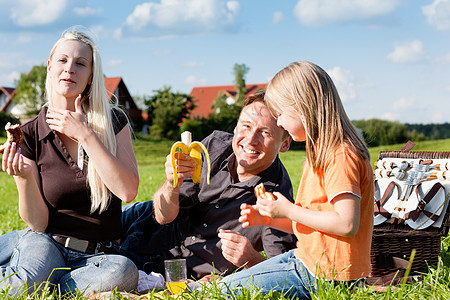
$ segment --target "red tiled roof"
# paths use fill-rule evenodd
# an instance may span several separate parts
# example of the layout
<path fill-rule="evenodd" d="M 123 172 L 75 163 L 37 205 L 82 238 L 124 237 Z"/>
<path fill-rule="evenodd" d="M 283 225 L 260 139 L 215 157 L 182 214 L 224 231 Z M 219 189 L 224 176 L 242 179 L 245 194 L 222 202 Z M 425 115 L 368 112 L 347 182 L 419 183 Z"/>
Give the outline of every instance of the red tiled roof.
<path fill-rule="evenodd" d="M 104 78 L 105 86 L 106 90 L 110 92 L 111 94 L 107 93 L 110 99 L 112 94 L 114 94 L 119 85 L 122 80 L 122 78 L 120 77 L 106 77 Z"/>
<path fill-rule="evenodd" d="M 191 111 L 191 117 L 202 117 L 207 118 L 209 114 L 213 112 L 212 106 L 219 93 L 223 93 L 233 98 L 235 97 L 236 93 L 234 85 L 225 85 L 221 86 L 212 86 L 194 87 L 190 94 L 193 98 L 195 102 L 196 108 Z M 265 82 L 264 84 L 247 84 L 246 86 L 247 92 L 245 96 L 252 94 L 259 89 L 264 89 L 268 86 Z"/>

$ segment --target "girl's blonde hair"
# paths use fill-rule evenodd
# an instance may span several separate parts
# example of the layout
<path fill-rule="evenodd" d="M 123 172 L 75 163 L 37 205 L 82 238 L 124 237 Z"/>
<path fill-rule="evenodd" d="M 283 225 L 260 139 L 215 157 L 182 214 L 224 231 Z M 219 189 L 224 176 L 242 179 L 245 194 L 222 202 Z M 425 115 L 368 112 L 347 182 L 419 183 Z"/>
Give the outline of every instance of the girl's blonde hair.
<path fill-rule="evenodd" d="M 112 103 L 108 97 L 104 82 L 101 60 L 99 52 L 92 38 L 83 32 L 73 30 L 66 31 L 53 47 L 50 53 L 50 60 L 53 57 L 55 50 L 60 43 L 64 41 L 71 40 L 79 41 L 89 46 L 92 51 L 92 66 L 91 83 L 87 85 L 82 94 L 81 104 L 87 120 L 88 124 L 97 135 L 106 148 L 114 155 L 116 155 L 116 140 L 112 122 L 112 106 L 117 105 L 117 98 L 111 97 Z M 101 213 L 106 210 L 110 202 L 111 197 L 111 193 L 104 184 L 91 161 L 88 161 L 87 182 L 91 192 L 91 214 L 97 210 Z M 52 88 L 51 81 L 47 75 L 45 89 L 46 97 L 49 104 L 52 105 Z"/>
<path fill-rule="evenodd" d="M 336 88 L 332 80 L 324 70 L 311 62 L 304 61 L 292 63 L 277 73 L 267 86 L 265 98 L 269 110 L 275 115 L 287 109 L 292 109 L 299 113 L 303 113 L 302 121 L 305 127 L 307 160 L 315 172 L 321 170 L 325 163 L 328 156 L 341 144 L 346 144 L 350 146 L 364 159 L 369 159 L 370 155 L 366 145 L 361 135 L 349 119 L 345 111 Z"/>

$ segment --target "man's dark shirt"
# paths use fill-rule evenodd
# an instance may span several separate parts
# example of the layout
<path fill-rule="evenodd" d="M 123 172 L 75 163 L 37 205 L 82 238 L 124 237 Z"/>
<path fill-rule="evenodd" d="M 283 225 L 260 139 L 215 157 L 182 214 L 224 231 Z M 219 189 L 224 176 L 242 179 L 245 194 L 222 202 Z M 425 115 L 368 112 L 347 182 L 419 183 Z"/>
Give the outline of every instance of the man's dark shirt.
<path fill-rule="evenodd" d="M 235 182 L 230 170 L 235 162 L 235 157 L 232 147 L 232 141 L 233 135 L 222 131 L 215 131 L 202 142 L 208 150 L 211 162 L 211 180 L 209 186 L 206 179 L 207 169 L 204 158 L 202 170 L 201 184 L 194 184 L 191 179 L 185 179 L 180 190 L 180 212 L 176 219 L 169 225 L 156 225 L 154 220 L 149 221 L 140 241 L 140 251 L 151 256 L 156 252 L 158 247 L 169 249 L 170 255 L 159 253 L 160 257 L 167 259 L 172 257 L 186 258 L 189 271 L 196 279 L 213 272 L 217 274 L 233 272 L 237 267 L 223 257 L 221 250 L 221 243 L 218 235 L 219 229 L 226 229 L 238 232 L 249 239 L 256 251 L 264 251 L 268 257 L 273 257 L 295 247 L 295 236 L 264 226 L 243 228 L 239 220 L 241 203 L 255 204 L 254 186 L 262 182 L 267 191 L 280 191 L 293 202 L 292 187 L 288 174 L 278 157 L 269 168 L 249 180 L 242 182 Z M 161 272 L 161 267 L 153 267 L 153 271 Z M 155 264 L 161 266 L 161 261 Z"/>

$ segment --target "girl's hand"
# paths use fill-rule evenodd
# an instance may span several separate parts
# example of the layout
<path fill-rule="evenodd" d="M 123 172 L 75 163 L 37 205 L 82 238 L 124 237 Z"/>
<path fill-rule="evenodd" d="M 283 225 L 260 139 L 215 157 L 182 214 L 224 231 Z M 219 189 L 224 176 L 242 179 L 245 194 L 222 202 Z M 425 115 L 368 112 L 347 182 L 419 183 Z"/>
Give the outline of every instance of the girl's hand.
<path fill-rule="evenodd" d="M 11 144 L 7 144 L 3 154 L 2 161 L 2 170 L 6 172 L 8 175 L 15 176 L 25 176 L 31 173 L 31 166 L 25 163 L 20 149 L 16 149 L 16 142 Z"/>
<path fill-rule="evenodd" d="M 59 132 L 65 135 L 78 143 L 81 139 L 81 134 L 86 133 L 88 128 L 83 111 L 81 105 L 81 94 L 75 99 L 75 112 L 68 110 L 56 108 L 49 107 L 47 113 L 47 122 L 52 130 Z"/>
<path fill-rule="evenodd" d="M 285 196 L 278 192 L 273 192 L 274 196 L 276 197 L 276 201 L 267 200 L 260 198 L 257 199 L 256 208 L 259 211 L 260 215 L 268 217 L 273 219 L 278 218 L 288 218 L 288 213 L 291 208 L 291 205 L 295 205 L 288 200 Z"/>
<path fill-rule="evenodd" d="M 238 222 L 242 223 L 242 227 L 244 228 L 254 226 L 266 225 L 269 226 L 271 222 L 270 218 L 266 216 L 262 216 L 256 207 L 256 205 L 251 205 L 244 203 L 240 205 L 241 211 L 241 215 Z"/>
<path fill-rule="evenodd" d="M 195 163 L 192 161 L 190 156 L 181 152 L 175 152 L 175 164 L 177 169 L 178 183 L 178 187 L 182 185 L 184 179 L 189 177 L 194 174 Z M 165 167 L 166 176 L 166 180 L 173 186 L 174 180 L 174 176 L 171 159 L 170 153 L 166 158 Z"/>

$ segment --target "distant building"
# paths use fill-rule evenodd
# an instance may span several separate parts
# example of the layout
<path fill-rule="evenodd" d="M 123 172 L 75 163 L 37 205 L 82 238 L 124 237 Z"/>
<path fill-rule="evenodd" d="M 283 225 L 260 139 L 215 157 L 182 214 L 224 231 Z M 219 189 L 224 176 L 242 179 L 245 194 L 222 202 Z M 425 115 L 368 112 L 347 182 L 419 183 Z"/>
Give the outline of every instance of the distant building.
<path fill-rule="evenodd" d="M 11 112 L 11 108 L 12 99 L 15 93 L 15 88 L 7 87 L 1 87 L 0 85 L 0 111 L 7 112 Z"/>
<path fill-rule="evenodd" d="M 137 106 L 129 92 L 122 78 L 120 77 L 104 77 L 105 85 L 105 89 L 111 93 L 109 95 L 111 99 L 113 93 L 117 98 L 120 106 L 127 111 L 131 122 L 137 124 L 142 122 L 142 112 Z"/>
<path fill-rule="evenodd" d="M 194 87 L 190 94 L 193 98 L 195 102 L 196 107 L 191 112 L 191 118 L 199 117 L 208 118 L 208 115 L 214 112 L 213 108 L 214 100 L 220 95 L 224 95 L 228 96 L 227 102 L 231 104 L 234 103 L 235 99 L 236 93 L 234 85 L 225 85 L 221 86 L 212 86 Z M 267 84 L 247 84 L 246 86 L 247 92 L 245 96 L 251 95 L 260 89 L 265 89 L 267 86 Z"/>
<path fill-rule="evenodd" d="M 121 77 L 104 77 L 105 84 L 105 88 L 111 93 L 108 93 L 109 98 L 111 99 L 113 93 L 117 97 L 119 104 L 123 109 L 127 111 L 131 122 L 135 124 L 141 123 L 142 119 L 142 112 L 137 106 L 134 101 Z M 12 101 L 14 97 L 15 93 L 15 88 L 0 87 L 0 111 L 8 112 L 18 117 L 22 117 L 23 113 Z"/>

